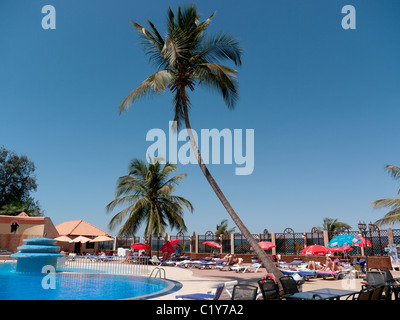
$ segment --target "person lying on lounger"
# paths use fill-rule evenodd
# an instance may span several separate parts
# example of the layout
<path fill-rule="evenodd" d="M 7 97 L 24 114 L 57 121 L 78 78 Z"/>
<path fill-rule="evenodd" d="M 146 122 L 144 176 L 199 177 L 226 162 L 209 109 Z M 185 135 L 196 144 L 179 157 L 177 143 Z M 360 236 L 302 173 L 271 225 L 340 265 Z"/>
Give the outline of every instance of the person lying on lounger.
<path fill-rule="evenodd" d="M 324 266 L 319 264 L 314 261 L 309 261 L 308 264 L 307 268 L 311 270 L 317 270 L 315 271 L 322 270 L 323 270 Z"/>
<path fill-rule="evenodd" d="M 233 265 L 237 263 L 238 263 L 238 259 L 236 255 L 237 254 L 231 255 L 232 254 L 228 254 L 223 258 L 220 260 L 226 260 L 225 266 L 226 265 Z"/>
<path fill-rule="evenodd" d="M 321 271 L 338 271 L 344 269 L 341 267 L 337 266 L 335 262 L 333 262 L 331 258 L 327 256 L 326 259 L 325 265 L 321 265 L 317 263 L 314 261 L 309 261 L 308 265 L 308 269 L 312 270 Z"/>
<path fill-rule="evenodd" d="M 324 271 L 336 271 L 343 270 L 343 267 L 337 266 L 337 265 L 331 258 L 327 256 L 326 258 L 326 262 Z"/>

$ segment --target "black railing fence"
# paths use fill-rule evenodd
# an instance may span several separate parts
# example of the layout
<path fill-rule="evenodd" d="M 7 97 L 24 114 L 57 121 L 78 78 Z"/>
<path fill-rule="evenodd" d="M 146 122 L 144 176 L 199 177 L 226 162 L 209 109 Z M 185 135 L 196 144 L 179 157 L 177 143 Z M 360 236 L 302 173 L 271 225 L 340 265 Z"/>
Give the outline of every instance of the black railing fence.
<path fill-rule="evenodd" d="M 366 253 L 370 256 L 387 256 L 385 248 L 392 244 L 400 244 L 400 229 L 386 229 L 380 230 L 376 225 L 370 224 L 369 229 L 363 232 L 358 230 L 340 229 L 334 232 L 320 231 L 316 227 L 312 228 L 310 232 L 296 232 L 291 228 L 286 228 L 282 233 L 270 233 L 266 228 L 262 233 L 252 234 L 253 238 L 258 242 L 265 241 L 271 242 L 275 244 L 275 248 L 267 250 L 267 253 L 290 255 L 298 254 L 304 247 L 315 244 L 326 246 L 330 240 L 337 235 L 347 233 L 356 236 L 362 236 L 371 242 L 371 246 L 366 247 Z M 184 253 L 234 253 L 238 254 L 245 253 L 252 253 L 251 247 L 246 238 L 241 233 L 216 235 L 213 231 L 208 231 L 203 235 L 194 233 L 191 235 L 186 235 L 181 232 L 175 235 L 155 236 L 151 237 L 151 243 L 152 251 L 160 251 L 161 246 L 168 240 L 178 239 L 176 247 L 181 249 Z M 118 239 L 117 246 L 129 248 L 132 243 L 141 241 L 139 237 L 132 237 L 128 239 Z M 365 248 L 354 246 L 352 251 L 347 252 L 352 255 L 360 255 Z M 223 247 L 220 249 L 204 244 L 202 244 L 207 241 L 216 242 Z M 142 242 L 148 241 L 148 239 L 143 239 Z"/>

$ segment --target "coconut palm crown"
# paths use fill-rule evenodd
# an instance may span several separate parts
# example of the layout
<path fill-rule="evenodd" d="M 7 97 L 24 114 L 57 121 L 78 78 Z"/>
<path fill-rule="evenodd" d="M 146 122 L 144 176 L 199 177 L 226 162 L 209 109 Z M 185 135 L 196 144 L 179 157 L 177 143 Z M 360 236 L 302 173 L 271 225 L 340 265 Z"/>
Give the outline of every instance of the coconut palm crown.
<path fill-rule="evenodd" d="M 138 32 L 145 48 L 145 52 L 150 56 L 150 60 L 155 63 L 159 70 L 147 78 L 126 97 L 119 107 L 120 112 L 128 110 L 134 101 L 150 93 L 161 93 L 168 89 L 174 94 L 173 104 L 174 108 L 174 118 L 179 128 L 184 118 L 185 109 L 190 105 L 188 90 L 193 91 L 196 85 L 203 85 L 215 89 L 221 93 L 228 108 L 232 109 L 238 97 L 237 82 L 237 71 L 219 63 L 223 60 L 231 60 L 237 66 L 241 65 L 242 50 L 237 40 L 227 33 L 221 33 L 214 35 L 206 35 L 205 32 L 214 14 L 203 22 L 199 22 L 200 17 L 195 6 L 190 6 L 184 9 L 178 8 L 177 17 L 169 7 L 166 31 L 165 40 L 152 22 L 148 19 L 149 29 L 145 28 L 133 21 L 130 22 Z"/>
<path fill-rule="evenodd" d="M 179 174 L 170 178 L 171 173 L 176 170 L 176 166 L 168 162 L 162 167 L 160 159 L 154 159 L 147 165 L 145 161 L 135 159 L 130 162 L 128 175 L 120 177 L 117 182 L 116 199 L 109 203 L 106 208 L 109 213 L 118 206 L 127 206 L 114 216 L 109 223 L 110 229 L 114 229 L 125 221 L 119 232 L 120 235 L 133 235 L 144 222 L 146 225 L 145 234 L 148 238 L 152 235 L 165 234 L 165 228 L 169 225 L 172 229 L 176 228 L 180 231 L 188 231 L 183 219 L 184 209 L 186 208 L 193 212 L 193 206 L 189 201 L 182 197 L 173 194 L 179 181 L 184 178 L 187 174 Z"/>

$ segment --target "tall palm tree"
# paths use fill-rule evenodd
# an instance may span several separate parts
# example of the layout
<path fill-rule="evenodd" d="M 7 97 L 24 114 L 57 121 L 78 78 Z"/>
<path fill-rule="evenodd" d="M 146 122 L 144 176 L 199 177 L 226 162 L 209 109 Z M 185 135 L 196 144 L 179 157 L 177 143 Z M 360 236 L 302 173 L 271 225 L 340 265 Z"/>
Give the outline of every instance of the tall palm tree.
<path fill-rule="evenodd" d="M 172 172 L 176 170 L 177 166 L 167 162 L 163 167 L 160 163 L 160 159 L 151 160 L 148 166 L 145 161 L 135 159 L 130 162 L 128 175 L 120 177 L 117 182 L 116 199 L 109 203 L 106 208 L 108 213 L 120 205 L 127 205 L 127 207 L 115 215 L 111 220 L 109 224 L 110 228 L 112 229 L 121 224 L 124 219 L 126 220 L 119 232 L 119 235 L 133 235 L 144 221 L 146 225 L 145 232 L 145 236 L 150 238 L 153 235 L 164 234 L 166 226 L 169 225 L 172 229 L 176 228 L 181 231 L 188 231 L 183 219 L 184 207 L 193 212 L 193 206 L 189 201 L 182 197 L 174 195 L 175 187 L 178 183 L 187 174 L 179 174 L 173 177 L 169 177 Z"/>
<path fill-rule="evenodd" d="M 382 218 L 376 221 L 375 224 L 379 226 L 390 225 L 395 223 L 400 222 L 400 198 L 389 198 L 387 199 L 383 199 L 372 202 L 372 206 L 376 208 L 390 208 L 391 210 Z M 391 165 L 385 165 L 385 171 L 388 171 L 391 176 L 396 180 L 400 180 L 400 167 L 395 166 Z M 399 188 L 398 194 L 400 194 L 400 190 Z"/>
<path fill-rule="evenodd" d="M 275 266 L 272 261 L 261 248 L 233 209 L 206 166 L 203 160 L 193 135 L 189 118 L 190 102 L 188 92 L 193 91 L 196 85 L 202 85 L 214 89 L 221 94 L 228 108 L 232 110 L 238 97 L 237 80 L 237 71 L 219 63 L 225 60 L 231 61 L 237 66 L 241 65 L 242 50 L 238 41 L 226 32 L 213 35 L 206 34 L 207 29 L 215 13 L 203 22 L 199 21 L 200 16 L 195 5 L 190 5 L 184 8 L 179 7 L 176 17 L 170 7 L 168 11 L 167 25 L 165 38 L 163 38 L 153 23 L 148 20 L 149 30 L 134 21 L 130 21 L 142 39 L 145 49 L 150 58 L 158 66 L 158 71 L 147 78 L 126 97 L 119 107 L 120 112 L 128 110 L 134 101 L 150 93 L 161 93 L 168 89 L 173 94 L 174 120 L 179 128 L 184 121 L 194 153 L 201 170 L 217 196 L 237 226 L 254 250 L 268 271 L 273 273 L 279 279 L 283 275 Z"/>

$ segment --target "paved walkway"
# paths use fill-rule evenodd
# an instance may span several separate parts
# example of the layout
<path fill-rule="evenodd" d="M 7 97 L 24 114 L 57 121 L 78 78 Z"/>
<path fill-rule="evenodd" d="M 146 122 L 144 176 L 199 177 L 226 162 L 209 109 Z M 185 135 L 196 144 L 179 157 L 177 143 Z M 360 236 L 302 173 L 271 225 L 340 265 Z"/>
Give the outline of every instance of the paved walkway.
<path fill-rule="evenodd" d="M 227 281 L 238 280 L 239 283 L 249 283 L 257 286 L 257 280 L 261 279 L 265 274 L 266 272 L 265 268 L 260 268 L 257 273 L 252 272 L 240 273 L 233 271 L 222 271 L 218 269 L 208 269 L 186 268 L 167 266 L 161 266 L 166 272 L 166 278 L 169 279 L 180 282 L 182 284 L 182 288 L 178 291 L 161 297 L 154 298 L 153 300 L 175 300 L 175 296 L 179 295 L 195 293 L 206 293 L 217 287 L 217 285 Z M 354 279 L 350 280 L 346 279 L 340 280 L 316 278 L 305 282 L 303 286 L 303 291 L 309 291 L 314 289 L 327 288 L 332 288 L 352 290 L 358 291 L 361 290 L 361 282 L 364 279 Z M 392 271 L 393 277 L 400 277 L 400 271 Z M 153 270 L 154 266 L 149 268 L 149 273 Z"/>

